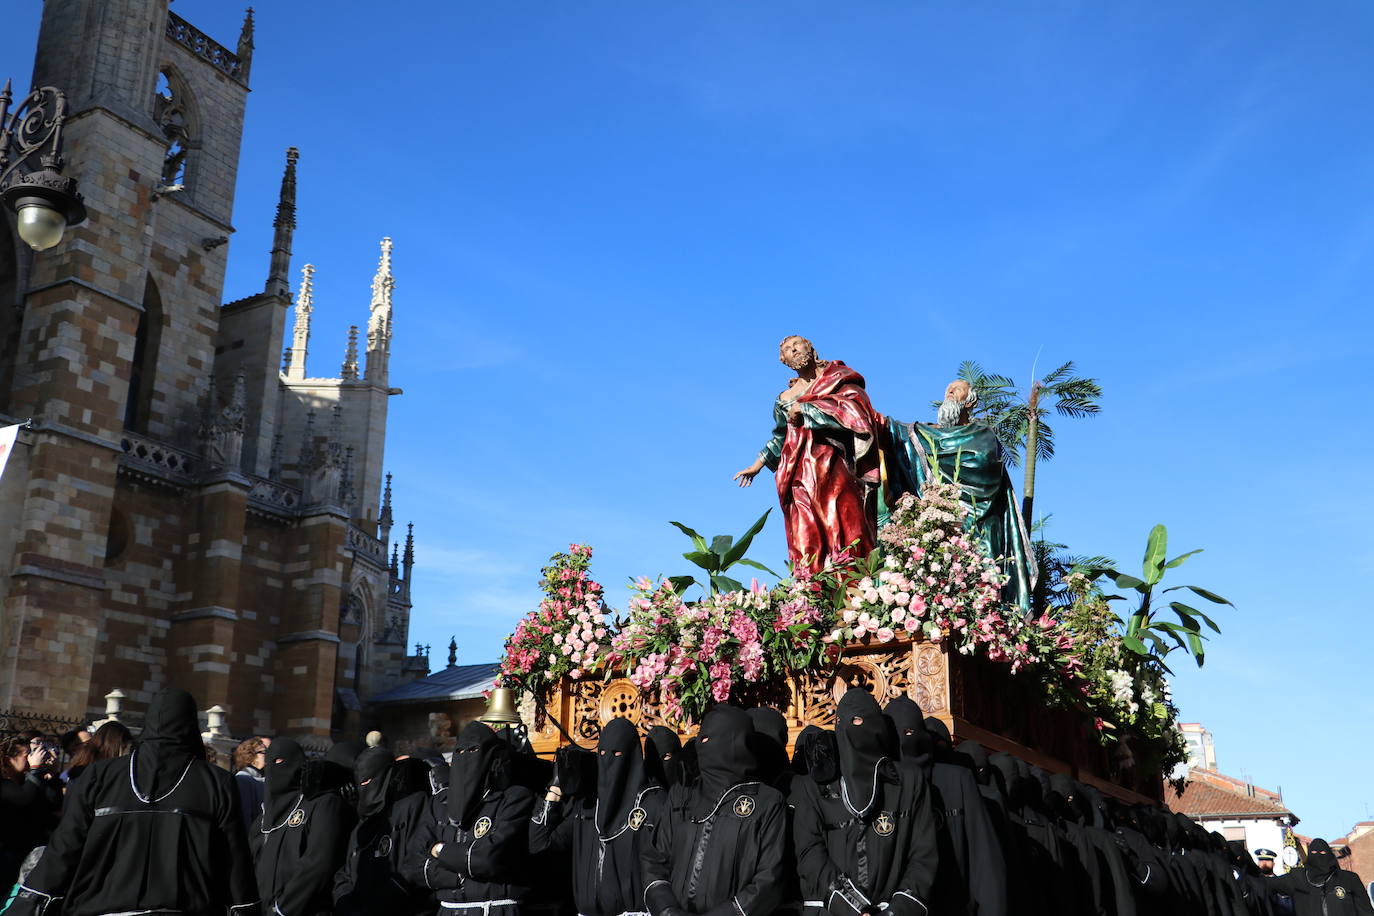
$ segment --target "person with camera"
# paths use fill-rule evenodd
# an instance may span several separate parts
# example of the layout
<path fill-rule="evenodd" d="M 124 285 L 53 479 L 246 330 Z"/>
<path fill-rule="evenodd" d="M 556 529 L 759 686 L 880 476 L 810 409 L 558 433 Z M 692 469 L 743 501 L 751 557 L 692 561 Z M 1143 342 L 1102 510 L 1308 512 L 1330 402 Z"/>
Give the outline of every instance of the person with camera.
<path fill-rule="evenodd" d="M 31 850 L 45 842 L 53 824 L 56 809 L 52 789 L 44 776 L 55 765 L 56 753 L 41 736 L 17 735 L 4 740 L 0 747 L 0 822 L 8 826 L 0 837 L 0 887 L 8 888 L 14 884 L 21 865 Z"/>

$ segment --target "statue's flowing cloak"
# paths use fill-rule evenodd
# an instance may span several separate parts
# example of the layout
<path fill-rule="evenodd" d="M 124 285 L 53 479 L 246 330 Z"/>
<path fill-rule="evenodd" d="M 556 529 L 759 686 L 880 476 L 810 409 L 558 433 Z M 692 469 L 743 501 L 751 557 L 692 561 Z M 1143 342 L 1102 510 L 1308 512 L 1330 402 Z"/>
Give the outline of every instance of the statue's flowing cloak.
<path fill-rule="evenodd" d="M 992 429 L 980 423 L 943 427 L 918 423 L 910 424 L 888 419 L 887 437 L 891 444 L 891 457 L 884 465 L 887 477 L 886 500 L 880 512 L 880 523 L 886 520 L 887 511 L 902 493 L 920 493 L 934 459 L 943 477 L 958 482 L 964 502 L 973 509 L 965 521 L 965 528 L 975 534 L 992 558 L 1001 558 L 999 566 L 1009 579 L 1002 589 L 1002 600 L 1028 614 L 1037 568 L 1031 552 L 1031 543 L 1004 464 L 1001 445 Z"/>
<path fill-rule="evenodd" d="M 759 456 L 774 473 L 780 505 L 784 513 L 790 560 L 797 571 L 817 572 L 828 557 L 854 545 L 856 556 L 866 556 L 876 545 L 876 501 L 881 479 L 880 439 L 885 421 L 871 406 L 863 377 L 838 360 L 824 365 L 807 391 L 794 401 L 780 397 L 774 404 L 774 433 Z M 803 425 L 791 426 L 786 418 L 793 403 L 801 405 Z"/>

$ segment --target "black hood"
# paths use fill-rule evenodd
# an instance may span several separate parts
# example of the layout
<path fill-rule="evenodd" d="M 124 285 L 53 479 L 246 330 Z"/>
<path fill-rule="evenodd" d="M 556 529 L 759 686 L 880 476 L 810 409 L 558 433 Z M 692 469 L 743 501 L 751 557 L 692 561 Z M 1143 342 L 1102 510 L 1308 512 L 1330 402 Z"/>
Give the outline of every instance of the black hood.
<path fill-rule="evenodd" d="M 1024 790 L 1019 783 L 1020 778 L 1016 766 L 1016 758 L 1006 752 L 998 752 L 988 756 L 989 768 L 997 774 L 997 779 L 1001 782 L 1008 806 L 1013 809 L 1020 809 L 1025 801 Z"/>
<path fill-rule="evenodd" d="M 967 758 L 980 785 L 989 785 L 992 780 L 989 762 L 989 755 L 982 745 L 972 740 L 966 740 L 958 746 L 958 753 Z"/>
<path fill-rule="evenodd" d="M 783 714 L 774 709 L 766 707 L 755 707 L 747 711 L 755 732 L 754 747 L 761 779 L 770 785 L 775 784 L 789 766 L 786 748 L 788 731 L 786 719 Z"/>
<path fill-rule="evenodd" d="M 926 729 L 930 736 L 933 752 L 938 761 L 953 752 L 951 733 L 945 723 L 937 717 L 928 715 L 925 720 Z"/>
<path fill-rule="evenodd" d="M 635 804 L 635 799 L 645 780 L 644 762 L 637 729 L 628 719 L 614 718 L 602 728 L 598 744 L 596 764 L 597 768 L 596 825 L 599 837 L 607 838 L 623 829 Z"/>
<path fill-rule="evenodd" d="M 356 758 L 353 771 L 357 794 L 357 809 L 359 817 L 364 820 L 382 812 L 386 809 L 396 764 L 390 750 L 380 746 L 367 749 Z"/>
<path fill-rule="evenodd" d="M 486 724 L 474 721 L 465 726 L 460 733 L 452 759 L 450 786 L 447 802 L 449 818 L 465 829 L 469 829 L 476 818 L 482 797 L 488 789 L 500 790 L 505 788 L 509 765 L 510 745 L 504 741 Z"/>
<path fill-rule="evenodd" d="M 808 776 L 818 783 L 823 784 L 833 782 L 839 775 L 838 752 L 834 730 L 823 729 L 815 725 L 808 725 L 799 734 L 793 751 L 792 764 L 794 772 Z"/>
<path fill-rule="evenodd" d="M 931 738 L 927 730 L 920 706 L 913 700 L 903 695 L 889 701 L 883 712 L 890 722 L 895 735 L 900 761 L 903 766 L 916 767 L 927 771 L 933 760 Z"/>
<path fill-rule="evenodd" d="M 1057 773 L 1049 777 L 1049 790 L 1044 796 L 1050 811 L 1066 821 L 1082 824 L 1087 824 L 1086 805 L 1080 794 L 1077 783 L 1067 774 Z"/>
<path fill-rule="evenodd" d="M 1305 866 L 1306 872 L 1309 877 L 1319 882 L 1327 880 L 1338 868 L 1336 857 L 1326 840 L 1318 838 L 1311 841 L 1307 849 L 1307 854 Z"/>
<path fill-rule="evenodd" d="M 204 759 L 205 751 L 199 728 L 198 712 L 194 699 L 187 691 L 173 687 L 164 689 L 155 695 L 148 709 L 133 761 L 135 784 L 145 799 L 153 800 L 168 793 L 175 787 L 194 759 Z"/>
<path fill-rule="evenodd" d="M 871 693 L 862 687 L 851 687 L 837 704 L 835 729 L 840 773 L 841 795 L 850 811 L 857 816 L 865 816 L 878 801 L 878 783 L 883 762 L 892 759 L 891 727 Z"/>
<path fill-rule="evenodd" d="M 733 786 L 754 780 L 756 762 L 751 748 L 753 730 L 752 723 L 744 710 L 729 705 L 717 705 L 706 713 L 697 737 L 698 790 L 692 808 L 694 817 L 703 818 L 712 811 L 728 789 Z"/>
<path fill-rule="evenodd" d="M 676 732 L 664 726 L 655 726 L 649 730 L 644 742 L 644 754 L 646 773 L 650 781 L 665 788 L 686 783 L 682 753 L 682 744 Z"/>
<path fill-rule="evenodd" d="M 264 810 L 266 814 L 264 827 L 272 827 L 284 821 L 290 814 L 303 791 L 306 756 L 299 744 L 291 738 L 280 737 L 273 739 L 266 752 Z"/>

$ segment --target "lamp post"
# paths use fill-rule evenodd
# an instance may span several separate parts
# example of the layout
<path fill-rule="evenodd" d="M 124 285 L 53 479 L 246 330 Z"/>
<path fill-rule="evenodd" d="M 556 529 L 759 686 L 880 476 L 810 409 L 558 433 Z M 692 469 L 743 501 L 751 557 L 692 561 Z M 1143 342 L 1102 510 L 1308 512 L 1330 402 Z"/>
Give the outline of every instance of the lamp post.
<path fill-rule="evenodd" d="M 36 88 L 11 112 L 11 86 L 8 80 L 0 96 L 0 204 L 16 214 L 19 237 L 35 251 L 49 250 L 60 242 L 67 227 L 85 221 L 86 211 L 75 179 L 62 176 L 62 128 L 66 113 L 65 93 L 51 87 Z M 39 166 L 36 170 L 20 171 L 21 167 L 37 154 Z"/>

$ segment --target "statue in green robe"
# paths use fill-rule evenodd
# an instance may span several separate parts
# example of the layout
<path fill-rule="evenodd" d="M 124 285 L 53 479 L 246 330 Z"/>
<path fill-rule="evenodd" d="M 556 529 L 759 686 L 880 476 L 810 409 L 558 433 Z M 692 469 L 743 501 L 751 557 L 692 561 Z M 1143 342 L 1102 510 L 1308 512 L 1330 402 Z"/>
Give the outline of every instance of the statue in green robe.
<path fill-rule="evenodd" d="M 997 559 L 1008 580 L 1001 591 L 1003 600 L 1029 615 L 1037 568 L 1032 553 L 1029 534 L 1022 519 L 1003 460 L 1003 451 L 994 431 L 987 425 L 969 420 L 969 410 L 976 401 L 976 392 L 963 380 L 954 381 L 948 387 L 935 424 L 909 423 L 887 418 L 893 466 L 886 469 L 889 499 L 879 510 L 879 524 L 885 521 L 886 510 L 904 492 L 919 494 L 933 462 L 945 478 L 958 482 L 965 503 L 972 509 L 965 521 L 965 527 L 977 536 L 990 556 Z"/>

